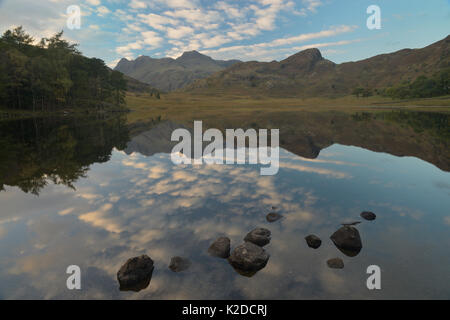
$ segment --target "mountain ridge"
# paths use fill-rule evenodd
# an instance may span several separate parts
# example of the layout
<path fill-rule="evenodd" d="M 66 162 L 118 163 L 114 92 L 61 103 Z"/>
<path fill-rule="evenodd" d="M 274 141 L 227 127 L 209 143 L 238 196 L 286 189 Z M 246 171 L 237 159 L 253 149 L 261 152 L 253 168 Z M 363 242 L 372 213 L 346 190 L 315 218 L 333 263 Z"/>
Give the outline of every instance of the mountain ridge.
<path fill-rule="evenodd" d="M 350 94 L 357 87 L 366 87 L 372 89 L 380 89 L 405 82 L 414 80 L 421 75 L 430 76 L 443 69 L 450 67 L 450 35 L 445 38 L 420 49 L 403 49 L 395 52 L 382 54 L 361 60 L 337 64 L 322 57 L 319 49 L 315 48 L 303 50 L 280 61 L 264 62 L 251 61 L 238 63 L 207 78 L 198 80 L 183 89 L 188 92 L 207 94 L 239 94 L 246 95 L 251 94 L 281 96 L 337 96 Z"/>
<path fill-rule="evenodd" d="M 194 50 L 185 52 L 176 59 L 166 57 L 164 58 L 154 58 L 147 56 L 140 56 L 132 61 L 123 57 L 113 69 L 123 73 L 128 76 L 150 85 L 162 91 L 170 91 L 182 88 L 184 86 L 193 82 L 198 79 L 205 78 L 214 73 L 222 70 L 240 61 L 238 60 L 215 60 L 210 57 L 200 53 Z"/>

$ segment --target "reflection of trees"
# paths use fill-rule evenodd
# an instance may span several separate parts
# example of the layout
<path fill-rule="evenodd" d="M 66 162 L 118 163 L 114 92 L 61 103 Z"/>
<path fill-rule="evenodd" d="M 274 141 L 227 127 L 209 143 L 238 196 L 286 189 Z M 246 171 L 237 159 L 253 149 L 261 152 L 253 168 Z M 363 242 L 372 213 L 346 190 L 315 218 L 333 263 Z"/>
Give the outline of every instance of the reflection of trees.
<path fill-rule="evenodd" d="M 73 183 L 78 179 L 85 176 L 91 164 L 98 162 L 105 162 L 110 159 L 112 148 L 124 149 L 128 140 L 128 131 L 124 117 L 106 118 L 97 116 L 96 118 L 77 117 L 73 118 L 37 118 L 0 122 L 0 190 L 3 190 L 5 185 L 18 186 L 21 190 L 38 195 L 40 191 L 49 182 L 56 184 L 62 184 L 74 189 Z"/>

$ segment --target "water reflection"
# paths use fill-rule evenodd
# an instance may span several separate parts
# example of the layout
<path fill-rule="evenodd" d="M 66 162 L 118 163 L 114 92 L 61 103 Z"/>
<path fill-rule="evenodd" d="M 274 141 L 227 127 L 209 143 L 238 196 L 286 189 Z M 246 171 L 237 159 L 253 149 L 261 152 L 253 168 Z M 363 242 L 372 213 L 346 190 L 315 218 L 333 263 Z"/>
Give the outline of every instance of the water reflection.
<path fill-rule="evenodd" d="M 412 157 L 400 157 L 336 143 L 321 149 L 317 157 L 312 159 L 294 151 L 296 135 L 285 135 L 287 140 L 280 152 L 280 172 L 275 176 L 260 177 L 258 165 L 230 165 L 174 166 L 166 152 L 158 147 L 157 142 L 166 139 L 162 132 L 158 130 L 161 140 L 151 133 L 148 155 L 141 154 L 130 142 L 148 130 L 134 131 L 128 144 L 110 142 L 104 153 L 85 165 L 90 170 L 72 181 L 73 190 L 62 184 L 48 184 L 39 190 L 39 198 L 29 193 L 15 180 L 5 180 L 6 173 L 1 172 L 4 191 L 0 193 L 0 298 L 139 299 L 212 299 L 233 298 L 237 299 L 386 298 L 448 298 L 450 294 L 449 220 L 450 197 L 446 185 L 450 185 L 449 174 L 426 162 Z M 227 261 L 210 255 L 208 249 L 218 237 L 229 237 L 231 252 L 243 242 L 244 235 L 257 227 L 271 229 L 271 241 L 264 248 L 271 257 L 265 266 L 251 277 L 240 276 Z M 117 272 L 128 258 L 147 254 L 154 262 L 150 284 L 137 291 L 119 291 Z M 377 220 L 364 221 L 356 226 L 364 243 L 364 249 L 351 258 L 343 254 L 329 238 L 341 223 L 358 219 L 360 212 L 369 210 L 377 213 Z M 424 150 L 434 150 L 426 156 L 436 159 L 436 165 L 443 167 L 449 152 L 442 148 L 446 140 L 441 134 L 434 137 L 429 128 L 420 133 L 428 138 L 409 150 L 417 154 Z M 66 287 L 66 267 L 73 264 L 80 265 L 82 272 L 82 291 L 69 291 Z M 375 264 L 382 268 L 382 291 L 369 291 L 366 287 L 366 267 Z M 335 142 L 346 137 L 343 133 L 333 133 L 323 127 L 309 133 L 315 145 L 322 139 Z M 367 120 L 354 120 L 348 115 L 310 115 L 314 119 L 301 125 L 306 127 L 321 123 L 318 119 L 343 118 L 343 126 Z M 184 257 L 193 262 L 187 270 L 177 273 L 168 268 L 169 261 L 175 256 Z M 393 128 L 386 124 L 381 130 L 385 134 L 395 132 L 406 135 L 394 138 L 398 141 L 419 136 L 406 126 L 397 130 L 393 121 Z M 283 214 L 284 218 L 270 224 L 265 218 L 271 205 Z M 311 233 L 323 240 L 319 248 L 314 250 L 308 247 L 304 238 Z M 327 260 L 341 258 L 346 268 L 337 271 L 328 267 Z M 381 120 L 372 118 L 365 126 L 372 134 Z M 89 152 L 97 153 L 96 148 L 85 146 Z M 354 137 L 362 143 L 374 140 Z M 1 150 L 14 150 L 11 143 Z M 7 152 L 2 152 L 2 165 L 7 157 Z M 385 150 L 394 146 L 387 140 Z M 71 159 L 78 159 L 76 148 Z M 39 160 L 28 163 L 38 167 Z M 145 146 L 145 138 L 138 145 Z M 97 126 L 88 127 L 95 132 Z"/>
<path fill-rule="evenodd" d="M 125 117 L 115 117 L 108 119 L 103 117 L 91 118 L 63 118 L 34 118 L 0 122 L 0 150 L 2 150 L 0 160 L 0 191 L 5 189 L 5 185 L 18 186 L 22 191 L 32 193 L 36 195 L 50 182 L 65 185 L 73 189 L 75 181 L 86 176 L 89 166 L 93 163 L 101 163 L 109 161 L 113 147 L 120 150 L 124 148 L 129 140 Z"/>

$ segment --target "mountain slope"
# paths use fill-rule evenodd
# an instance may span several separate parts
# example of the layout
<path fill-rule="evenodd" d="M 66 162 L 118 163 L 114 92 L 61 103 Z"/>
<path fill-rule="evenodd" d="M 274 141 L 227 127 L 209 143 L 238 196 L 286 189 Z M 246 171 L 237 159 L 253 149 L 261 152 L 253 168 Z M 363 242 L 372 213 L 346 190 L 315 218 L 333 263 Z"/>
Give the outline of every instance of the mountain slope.
<path fill-rule="evenodd" d="M 238 63 L 205 79 L 199 80 L 184 89 L 195 93 L 214 94 L 220 93 L 233 94 L 267 94 L 277 96 L 333 96 L 350 94 L 355 87 L 382 88 L 406 81 L 411 81 L 422 75 L 430 76 L 446 67 L 450 67 L 450 35 L 442 40 L 421 49 L 405 49 L 392 53 L 375 56 L 361 61 L 336 64 L 323 58 L 318 49 L 308 49 L 295 54 L 282 61 L 262 62 L 248 62 Z"/>
<path fill-rule="evenodd" d="M 185 52 L 185 53 L 176 59 L 168 58 L 155 59 L 147 56 L 141 56 L 134 60 L 130 61 L 124 58 L 122 58 L 114 69 L 140 81 L 147 83 L 156 88 L 165 91 L 171 91 L 182 87 L 193 82 L 198 79 L 205 78 L 216 72 L 220 71 L 240 61 L 237 60 L 223 61 L 213 59 L 196 51 Z"/>

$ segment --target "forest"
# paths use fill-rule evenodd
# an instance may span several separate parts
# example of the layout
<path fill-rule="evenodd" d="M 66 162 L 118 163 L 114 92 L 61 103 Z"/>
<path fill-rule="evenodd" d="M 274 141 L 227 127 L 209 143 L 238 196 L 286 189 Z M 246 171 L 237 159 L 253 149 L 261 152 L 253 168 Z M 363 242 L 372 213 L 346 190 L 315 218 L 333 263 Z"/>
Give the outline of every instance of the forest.
<path fill-rule="evenodd" d="M 111 110 L 123 109 L 125 105 L 125 94 L 127 83 L 122 73 L 109 69 L 101 59 L 84 57 L 77 48 L 77 44 L 71 44 L 62 38 L 62 31 L 49 38 L 42 38 L 38 43 L 20 27 L 5 31 L 0 39 L 0 108 L 22 110 L 45 111 L 54 111 L 70 109 Z"/>

